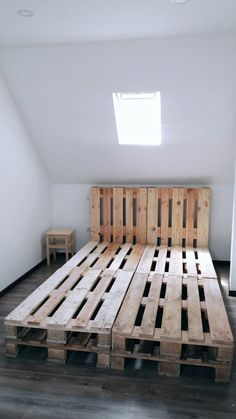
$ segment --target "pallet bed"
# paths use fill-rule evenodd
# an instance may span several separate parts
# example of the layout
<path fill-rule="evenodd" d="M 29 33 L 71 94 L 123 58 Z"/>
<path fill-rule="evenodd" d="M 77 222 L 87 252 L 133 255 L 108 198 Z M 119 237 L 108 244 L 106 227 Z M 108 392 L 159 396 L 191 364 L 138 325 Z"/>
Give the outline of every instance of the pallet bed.
<path fill-rule="evenodd" d="M 160 374 L 178 376 L 182 365 L 187 364 L 214 368 L 216 381 L 229 381 L 234 345 L 231 331 L 213 264 L 208 248 L 210 193 L 208 188 L 195 189 L 179 188 L 105 188 L 93 187 L 91 191 L 91 241 L 49 278 L 12 312 L 5 318 L 6 350 L 8 356 L 16 356 L 23 346 L 43 347 L 47 350 L 48 360 L 65 362 L 70 351 L 95 353 L 97 357 L 97 366 L 109 368 L 124 369 L 127 358 L 157 361 Z"/>

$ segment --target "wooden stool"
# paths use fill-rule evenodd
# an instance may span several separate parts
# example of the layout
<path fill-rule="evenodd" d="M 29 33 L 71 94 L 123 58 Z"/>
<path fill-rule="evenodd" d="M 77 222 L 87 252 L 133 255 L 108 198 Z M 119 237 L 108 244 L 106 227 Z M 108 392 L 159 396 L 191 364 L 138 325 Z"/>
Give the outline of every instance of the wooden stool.
<path fill-rule="evenodd" d="M 50 249 L 54 250 L 53 251 L 53 255 L 54 261 L 56 258 L 56 249 L 64 249 L 66 257 L 66 261 L 68 261 L 70 252 L 72 256 L 75 252 L 75 234 L 74 230 L 66 229 L 51 229 L 53 230 L 49 230 L 46 234 L 46 243 L 47 261 L 47 265 L 50 265 Z"/>

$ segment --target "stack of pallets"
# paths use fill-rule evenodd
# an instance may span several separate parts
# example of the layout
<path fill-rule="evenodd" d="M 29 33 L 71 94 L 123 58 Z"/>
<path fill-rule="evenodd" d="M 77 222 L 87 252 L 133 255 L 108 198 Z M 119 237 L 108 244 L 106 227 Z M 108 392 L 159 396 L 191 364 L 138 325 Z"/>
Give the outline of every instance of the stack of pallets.
<path fill-rule="evenodd" d="M 181 365 L 187 364 L 214 368 L 216 381 L 228 381 L 232 364 L 234 342 L 213 264 L 208 248 L 210 199 L 210 188 L 156 188 L 152 187 L 134 188 L 105 188 L 93 187 L 91 191 L 91 241 L 34 292 L 5 319 L 6 337 L 6 348 L 8 356 L 15 356 L 23 345 L 46 348 L 49 360 L 65 361 L 70 351 L 97 353 L 97 366 L 123 369 L 128 358 L 158 361 L 160 374 L 179 376 Z"/>
<path fill-rule="evenodd" d="M 154 246 L 146 246 L 146 247 L 121 308 L 117 319 L 113 327 L 112 338 L 112 368 L 124 369 L 125 359 L 130 358 L 157 361 L 159 362 L 159 374 L 179 376 L 181 364 L 210 367 L 215 369 L 215 381 L 229 381 L 231 366 L 233 358 L 233 338 L 216 275 L 209 253 L 206 249 L 195 250 L 187 248 L 181 251 L 179 248 L 169 249 L 162 247 L 158 249 Z M 169 258 L 165 257 L 169 254 Z"/>
<path fill-rule="evenodd" d="M 119 309 L 127 290 L 142 253 L 143 246 L 127 244 L 121 245 L 117 243 L 113 244 L 90 242 L 79 251 L 74 257 L 55 273 L 37 289 L 5 319 L 6 350 L 8 356 L 16 356 L 22 346 L 30 346 L 47 348 L 48 354 L 48 359 L 65 361 L 69 351 L 93 352 L 97 354 L 97 365 L 110 368 L 111 336 L 111 330 Z M 126 267 L 122 270 L 118 269 L 126 256 Z"/>

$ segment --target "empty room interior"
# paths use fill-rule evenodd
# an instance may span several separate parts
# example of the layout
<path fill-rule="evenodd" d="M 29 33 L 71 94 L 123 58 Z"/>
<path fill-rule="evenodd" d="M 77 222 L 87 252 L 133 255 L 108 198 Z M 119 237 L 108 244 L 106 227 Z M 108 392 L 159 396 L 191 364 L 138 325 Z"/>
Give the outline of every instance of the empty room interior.
<path fill-rule="evenodd" d="M 236 0 L 231 0 L 0 0 L 0 224 L 1 228 L 0 277 L 0 418 L 108 419 L 181 418 L 232 419 L 236 417 L 236 372 L 234 339 L 236 335 Z"/>

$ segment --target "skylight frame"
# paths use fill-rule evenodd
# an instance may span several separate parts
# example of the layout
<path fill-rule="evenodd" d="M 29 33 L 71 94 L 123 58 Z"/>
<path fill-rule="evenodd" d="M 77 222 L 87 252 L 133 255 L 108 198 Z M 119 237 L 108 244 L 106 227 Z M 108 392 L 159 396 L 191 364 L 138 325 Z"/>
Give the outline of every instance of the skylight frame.
<path fill-rule="evenodd" d="M 118 139 L 120 145 L 156 146 L 161 144 L 161 93 L 156 91 L 157 92 L 129 92 L 113 93 L 113 101 L 115 114 Z"/>

